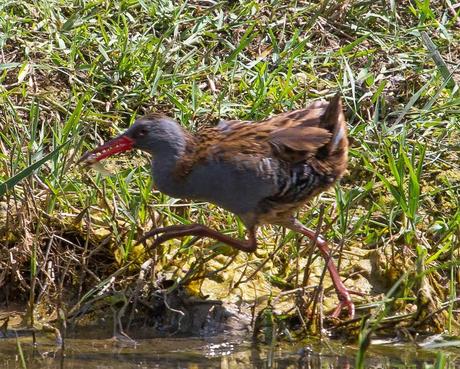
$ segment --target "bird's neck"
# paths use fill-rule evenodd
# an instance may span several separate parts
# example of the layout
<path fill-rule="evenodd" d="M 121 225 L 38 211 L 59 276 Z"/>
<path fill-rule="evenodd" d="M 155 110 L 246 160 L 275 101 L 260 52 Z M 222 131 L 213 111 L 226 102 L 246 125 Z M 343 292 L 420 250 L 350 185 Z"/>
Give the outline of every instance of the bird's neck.
<path fill-rule="evenodd" d="M 183 129 L 180 134 L 175 136 L 173 142 L 172 140 L 165 145 L 153 155 L 152 164 L 152 169 L 153 179 L 156 186 L 160 191 L 170 196 L 180 198 L 186 195 L 183 182 L 178 176 L 177 170 L 180 166 L 180 163 L 190 150 L 190 147 L 193 147 L 194 137 Z"/>

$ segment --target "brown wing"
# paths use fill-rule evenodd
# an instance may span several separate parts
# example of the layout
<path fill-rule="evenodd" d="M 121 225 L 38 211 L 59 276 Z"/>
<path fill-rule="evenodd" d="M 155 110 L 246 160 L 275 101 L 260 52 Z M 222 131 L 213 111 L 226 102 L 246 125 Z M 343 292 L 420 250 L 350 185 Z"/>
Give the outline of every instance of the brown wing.
<path fill-rule="evenodd" d="M 322 116 L 328 106 L 328 102 L 316 102 L 303 109 L 283 113 L 259 122 L 235 121 L 216 127 L 209 127 L 201 129 L 190 143 L 176 170 L 177 176 L 186 176 L 196 164 L 208 160 L 234 162 L 236 166 L 257 165 L 263 158 L 271 158 L 291 162 L 303 160 L 314 155 L 318 149 L 322 147 L 330 141 L 332 133 L 323 128 L 319 128 Z"/>
<path fill-rule="evenodd" d="M 332 137 L 332 133 L 322 128 L 316 127 L 310 127 L 296 126 L 291 128 L 283 129 L 273 132 L 270 136 L 269 142 L 273 146 L 275 154 L 285 161 L 292 162 L 297 162 L 305 159 L 316 153 L 318 149 L 322 147 L 328 143 Z"/>

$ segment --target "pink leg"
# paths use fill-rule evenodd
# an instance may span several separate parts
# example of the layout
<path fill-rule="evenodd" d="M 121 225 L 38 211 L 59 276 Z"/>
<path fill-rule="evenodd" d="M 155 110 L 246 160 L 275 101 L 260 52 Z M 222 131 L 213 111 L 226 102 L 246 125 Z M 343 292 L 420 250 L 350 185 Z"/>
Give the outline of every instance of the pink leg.
<path fill-rule="evenodd" d="M 192 224 L 188 225 L 177 225 L 161 228 L 154 229 L 143 236 L 139 241 L 140 243 L 153 236 L 157 236 L 153 245 L 154 248 L 166 241 L 172 239 L 187 236 L 208 237 L 228 245 L 236 249 L 247 252 L 254 252 L 257 247 L 255 232 L 255 228 L 248 229 L 248 240 L 240 240 L 230 237 L 210 228 L 200 224 Z"/>
<path fill-rule="evenodd" d="M 316 237 L 316 232 L 309 229 L 295 219 L 291 220 L 293 221 L 283 225 L 306 236 L 310 239 L 315 241 L 317 246 L 326 262 L 326 265 L 331 277 L 334 287 L 336 290 L 339 300 L 339 304 L 333 312 L 332 317 L 338 317 L 343 307 L 347 307 L 349 317 L 353 319 L 355 312 L 355 308 L 349 292 L 343 283 L 331 257 L 331 253 L 326 241 L 320 236 Z"/>

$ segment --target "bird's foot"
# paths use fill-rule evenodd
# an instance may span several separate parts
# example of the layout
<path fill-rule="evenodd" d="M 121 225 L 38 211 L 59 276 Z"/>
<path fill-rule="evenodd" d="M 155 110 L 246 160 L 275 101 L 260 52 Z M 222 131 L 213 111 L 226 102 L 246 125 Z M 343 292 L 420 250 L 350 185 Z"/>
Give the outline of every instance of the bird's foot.
<path fill-rule="evenodd" d="M 195 236 L 195 241 L 203 237 L 207 237 L 226 244 L 236 249 L 247 252 L 254 252 L 257 246 L 254 227 L 248 230 L 248 240 L 241 240 L 235 239 L 201 224 L 189 224 L 187 225 L 175 225 L 161 228 L 157 228 L 147 233 L 141 237 L 137 244 L 144 243 L 148 238 L 156 236 L 156 237 L 150 250 L 155 248 L 162 243 L 174 238 L 179 238 L 187 236 Z"/>
<path fill-rule="evenodd" d="M 331 317 L 336 318 L 338 318 L 341 312 L 344 307 L 348 309 L 348 315 L 349 319 L 353 319 L 355 315 L 355 307 L 350 295 L 350 291 L 349 291 L 342 285 L 343 288 L 336 288 L 337 294 L 339 299 L 339 303 L 331 315 Z"/>
<path fill-rule="evenodd" d="M 297 220 L 292 218 L 289 222 L 284 224 L 285 226 L 306 236 L 310 239 L 313 240 L 326 262 L 326 266 L 329 272 L 335 289 L 339 299 L 339 303 L 331 316 L 335 318 L 339 316 L 343 308 L 346 307 L 348 311 L 348 315 L 350 319 L 353 319 L 355 314 L 355 309 L 354 304 L 350 296 L 350 291 L 345 286 L 340 277 L 338 270 L 333 261 L 331 255 L 331 251 L 325 239 L 314 231 L 306 227 Z"/>
<path fill-rule="evenodd" d="M 148 239 L 152 237 L 156 236 L 152 246 L 150 249 L 154 249 L 164 242 L 171 239 L 181 237 L 189 234 L 193 234 L 196 229 L 198 225 L 193 224 L 189 225 L 176 225 L 164 227 L 156 228 L 150 231 L 145 234 L 138 240 L 137 244 L 144 243 Z"/>

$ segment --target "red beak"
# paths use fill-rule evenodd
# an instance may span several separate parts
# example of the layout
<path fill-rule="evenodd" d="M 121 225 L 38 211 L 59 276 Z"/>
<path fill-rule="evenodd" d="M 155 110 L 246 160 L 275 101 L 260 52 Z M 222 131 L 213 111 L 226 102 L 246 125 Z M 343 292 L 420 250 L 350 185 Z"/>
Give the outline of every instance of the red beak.
<path fill-rule="evenodd" d="M 87 152 L 79 159 L 78 163 L 83 162 L 90 164 L 97 162 L 105 158 L 113 155 L 119 153 L 131 150 L 133 148 L 134 140 L 128 136 L 122 135 L 111 140 L 91 151 Z"/>

